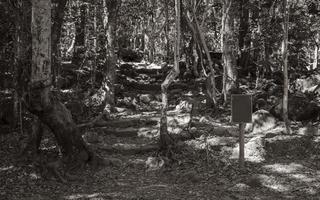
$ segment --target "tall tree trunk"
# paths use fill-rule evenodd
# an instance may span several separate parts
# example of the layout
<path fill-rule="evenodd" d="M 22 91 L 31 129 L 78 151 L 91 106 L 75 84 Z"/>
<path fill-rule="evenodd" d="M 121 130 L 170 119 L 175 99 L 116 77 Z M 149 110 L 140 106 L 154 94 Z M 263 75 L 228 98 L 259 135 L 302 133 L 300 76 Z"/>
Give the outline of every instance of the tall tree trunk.
<path fill-rule="evenodd" d="M 78 14 L 75 24 L 75 30 L 76 28 L 75 35 L 74 52 L 73 56 L 72 63 L 78 66 L 79 67 L 83 65 L 84 60 L 83 56 L 85 51 L 85 43 L 86 37 L 85 30 L 86 25 L 87 5 L 85 4 L 80 5 L 81 3 L 79 0 L 77 3 L 77 10 L 78 8 L 77 16 Z"/>
<path fill-rule="evenodd" d="M 319 32 L 318 34 L 317 32 L 316 37 L 315 44 L 316 42 L 314 49 L 315 47 L 314 52 L 314 58 L 313 65 L 313 69 L 317 69 L 318 63 L 318 59 L 319 45 Z"/>
<path fill-rule="evenodd" d="M 283 103 L 283 118 L 285 123 L 287 134 L 290 134 L 290 123 L 288 117 L 288 89 L 289 85 L 288 70 L 288 30 L 289 16 L 287 6 L 287 0 L 283 0 L 283 20 L 284 18 L 283 25 L 283 30 L 284 32 L 282 44 L 283 67 L 284 82 L 284 86 Z"/>
<path fill-rule="evenodd" d="M 155 27 L 156 9 L 156 1 L 154 0 L 150 0 L 151 11 L 150 14 L 148 21 L 148 27 L 152 28 L 150 29 L 152 30 L 148 31 L 148 35 L 149 39 L 148 44 L 149 62 L 154 62 L 155 46 Z"/>
<path fill-rule="evenodd" d="M 53 21 L 52 30 L 52 67 L 53 83 L 56 87 L 56 80 L 59 73 L 60 65 L 60 60 L 61 56 L 59 52 L 59 46 L 61 34 L 61 30 L 65 13 L 65 8 L 68 0 L 59 0 L 61 1 L 57 1 L 57 3 L 56 7 L 54 11 Z"/>
<path fill-rule="evenodd" d="M 19 112 L 21 111 L 21 99 L 24 95 L 24 93 L 27 89 L 27 87 L 30 77 L 21 76 L 24 74 L 29 74 L 31 70 L 31 46 L 30 46 L 32 38 L 31 37 L 31 30 L 30 26 L 31 18 L 31 4 L 29 1 L 19 0 L 18 3 L 18 11 L 16 17 L 16 38 L 15 47 L 16 51 L 15 62 L 15 85 L 14 104 L 14 108 L 13 108 L 16 121 L 15 124 L 17 124 L 20 116 Z M 20 129 L 22 125 L 20 119 Z"/>
<path fill-rule="evenodd" d="M 192 13 L 194 22 L 193 24 L 190 19 L 186 16 L 184 16 L 185 21 L 186 19 L 187 24 L 191 30 L 195 41 L 199 46 L 200 52 L 199 50 L 200 59 L 203 60 L 202 55 L 202 51 L 203 49 L 205 53 L 209 63 L 210 74 L 208 78 L 209 86 L 208 88 L 207 86 L 207 92 L 209 99 L 210 103 L 212 103 L 214 107 L 215 106 L 217 99 L 216 95 L 215 76 L 214 63 L 210 55 L 208 46 L 207 45 L 203 34 L 200 26 L 196 18 L 196 16 L 195 12 Z M 190 13 L 189 11 L 189 15 L 191 15 Z M 203 62 L 202 60 L 201 63 Z M 205 74 L 205 69 L 204 72 Z"/>
<path fill-rule="evenodd" d="M 104 0 L 104 10 L 105 8 L 104 17 L 104 28 L 106 32 L 106 61 L 104 69 L 105 75 L 105 77 L 103 85 L 104 89 L 106 92 L 106 101 L 107 105 L 105 109 L 106 109 L 107 112 L 111 112 L 111 110 L 115 105 L 115 89 L 114 85 L 116 80 L 116 67 L 117 57 L 115 51 L 115 41 L 116 27 L 116 23 L 118 12 L 119 1 L 115 0 Z"/>
<path fill-rule="evenodd" d="M 234 13 L 235 7 L 235 0 L 227 0 L 223 1 L 223 7 L 222 11 L 223 13 L 222 20 L 221 39 L 221 43 L 223 55 L 224 70 L 223 75 L 223 90 L 225 104 L 227 101 L 227 96 L 229 93 L 231 88 L 235 87 L 237 82 L 236 61 L 236 50 L 234 28 L 234 19 L 235 11 Z"/>
<path fill-rule="evenodd" d="M 179 74 L 180 73 L 179 66 L 180 57 L 180 53 L 181 25 L 180 27 L 181 19 L 181 14 L 180 16 L 181 10 L 181 0 L 175 0 L 175 28 L 176 32 L 175 37 L 174 60 L 174 67 L 169 73 L 164 81 L 161 85 L 162 97 L 162 108 L 161 112 L 160 129 L 160 147 L 161 149 L 165 149 L 173 143 L 173 141 L 168 132 L 167 121 L 168 98 L 168 93 L 167 91 L 170 85 Z"/>
<path fill-rule="evenodd" d="M 165 35 L 166 45 L 166 49 L 165 62 L 168 63 L 169 61 L 170 53 L 170 49 L 169 32 L 170 25 L 169 22 L 169 2 L 166 0 L 165 1 L 165 24 L 166 22 L 165 27 Z"/>
<path fill-rule="evenodd" d="M 248 2 L 244 0 L 241 0 L 240 3 L 241 8 L 240 19 L 239 36 L 239 40 L 240 60 L 240 64 L 241 70 L 245 71 L 249 70 L 247 69 L 250 57 L 250 35 L 248 34 L 249 30 L 249 13 Z"/>
<path fill-rule="evenodd" d="M 32 62 L 30 78 L 30 82 L 28 86 L 28 94 L 25 98 L 26 105 L 29 111 L 37 116 L 41 122 L 48 126 L 55 136 L 58 144 L 61 148 L 64 158 L 72 163 L 84 163 L 94 158 L 94 154 L 90 151 L 80 135 L 76 125 L 73 120 L 70 112 L 63 104 L 53 97 L 50 90 L 52 83 L 51 60 L 51 0 L 44 1 L 42 0 L 32 0 L 32 20 L 31 24 L 32 42 Z"/>

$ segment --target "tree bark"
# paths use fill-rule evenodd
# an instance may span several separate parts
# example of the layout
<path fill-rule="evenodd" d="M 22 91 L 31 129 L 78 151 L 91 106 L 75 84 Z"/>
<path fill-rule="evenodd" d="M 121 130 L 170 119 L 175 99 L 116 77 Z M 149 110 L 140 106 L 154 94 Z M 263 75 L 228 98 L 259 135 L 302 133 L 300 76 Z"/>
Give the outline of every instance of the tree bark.
<path fill-rule="evenodd" d="M 106 104 L 107 102 L 106 108 L 105 108 L 107 112 L 111 112 L 111 110 L 115 105 L 115 89 L 114 85 L 116 80 L 116 67 L 117 57 L 115 51 L 115 41 L 116 27 L 116 23 L 118 12 L 119 1 L 115 0 L 103 0 L 104 2 L 104 28 L 106 32 L 106 61 L 104 69 L 104 74 L 105 78 L 103 82 L 103 87 L 106 92 Z"/>
<path fill-rule="evenodd" d="M 318 60 L 319 44 L 319 33 L 316 34 L 316 35 L 314 51 L 314 58 L 313 65 L 313 69 L 317 69 L 318 64 Z"/>
<path fill-rule="evenodd" d="M 165 27 L 165 32 L 166 48 L 166 52 L 165 50 L 166 54 L 165 61 L 167 64 L 169 61 L 170 53 L 170 49 L 169 32 L 170 25 L 169 22 L 169 2 L 166 0 L 165 1 L 165 24 L 166 22 Z"/>
<path fill-rule="evenodd" d="M 85 4 L 80 5 L 81 3 L 79 0 L 77 3 L 77 10 L 78 8 L 77 15 L 78 15 L 75 24 L 75 28 L 76 30 L 75 35 L 74 52 L 73 56 L 72 63 L 79 67 L 83 64 L 84 60 L 83 56 L 85 49 L 85 41 L 86 39 L 85 34 L 86 18 L 87 12 L 86 14 L 87 9 L 87 5 Z"/>
<path fill-rule="evenodd" d="M 288 70 L 288 28 L 289 18 L 287 6 L 287 0 L 283 0 L 283 26 L 283 37 L 282 46 L 283 66 L 284 85 L 283 104 L 283 118 L 285 123 L 286 129 L 287 134 L 290 134 L 290 123 L 288 117 L 288 89 L 289 85 Z"/>
<path fill-rule="evenodd" d="M 48 126 L 55 136 L 57 142 L 60 147 L 64 157 L 69 163 L 85 163 L 94 158 L 94 153 L 90 151 L 80 135 L 76 125 L 73 120 L 71 114 L 64 105 L 55 98 L 51 93 L 50 89 L 52 84 L 51 63 L 51 1 L 33 0 L 32 3 L 32 20 L 31 24 L 32 42 L 32 68 L 30 76 L 30 82 L 28 86 L 28 94 L 24 100 L 29 111 L 37 116 L 41 122 Z"/>
<path fill-rule="evenodd" d="M 179 74 L 180 72 L 179 67 L 180 55 L 180 51 L 181 25 L 180 27 L 181 19 L 181 14 L 180 16 L 181 10 L 181 1 L 179 0 L 175 0 L 175 13 L 176 11 L 175 20 L 175 27 L 176 31 L 175 38 L 174 59 L 174 66 L 173 70 L 171 70 L 164 81 L 161 85 L 162 97 L 162 106 L 160 124 L 160 147 L 161 149 L 165 149 L 169 146 L 174 142 L 172 138 L 168 133 L 167 118 L 168 100 L 168 96 L 167 92 L 169 87 L 174 80 Z"/>
<path fill-rule="evenodd" d="M 225 104 L 227 101 L 227 97 L 230 92 L 230 89 L 236 86 L 237 79 L 236 62 L 236 47 L 235 43 L 234 24 L 234 18 L 235 13 L 234 11 L 236 2 L 233 0 L 227 0 L 223 1 L 223 6 L 222 10 L 223 14 L 222 18 L 221 37 L 221 44 L 223 55 L 224 70 L 223 75 L 223 91 Z"/>
<path fill-rule="evenodd" d="M 210 74 L 208 78 L 208 82 L 210 86 L 211 87 L 207 87 L 207 93 L 209 97 L 209 100 L 215 105 L 217 101 L 216 90 L 215 81 L 215 77 L 214 62 L 213 62 L 209 52 L 209 48 L 208 48 L 203 34 L 201 30 L 201 28 L 196 18 L 195 12 L 194 14 L 193 12 L 194 23 L 192 23 L 190 19 L 187 16 L 183 19 L 185 19 L 188 25 L 192 32 L 194 40 L 196 41 L 200 48 L 200 53 L 199 53 L 201 61 L 202 50 L 203 49 L 204 50 L 209 63 Z M 205 74 L 205 69 L 204 72 Z"/>
<path fill-rule="evenodd" d="M 248 5 L 247 1 L 243 0 L 241 0 L 240 3 L 241 8 L 240 19 L 239 36 L 239 40 L 240 60 L 240 66 L 242 70 L 247 71 L 248 71 L 247 67 L 249 62 L 250 56 L 250 37 L 248 33 L 249 33 L 249 12 Z"/>
<path fill-rule="evenodd" d="M 61 1 L 57 1 L 56 9 L 54 11 L 53 21 L 52 30 L 52 67 L 53 83 L 56 87 L 56 80 L 59 73 L 60 67 L 60 61 L 59 61 L 61 56 L 59 52 L 59 46 L 61 34 L 61 30 L 65 13 L 65 8 L 68 0 L 59 0 Z"/>

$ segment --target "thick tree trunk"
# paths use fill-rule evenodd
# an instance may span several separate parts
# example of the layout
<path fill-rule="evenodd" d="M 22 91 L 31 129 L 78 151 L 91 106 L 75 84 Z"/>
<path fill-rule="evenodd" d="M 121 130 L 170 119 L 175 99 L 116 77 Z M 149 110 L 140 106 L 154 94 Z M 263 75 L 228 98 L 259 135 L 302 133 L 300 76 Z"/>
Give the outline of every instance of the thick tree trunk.
<path fill-rule="evenodd" d="M 161 86 L 162 96 L 162 106 L 160 124 L 160 147 L 161 149 L 165 149 L 169 146 L 174 142 L 172 138 L 168 133 L 167 118 L 168 100 L 168 96 L 167 92 L 170 85 L 179 74 L 180 73 L 179 69 L 180 53 L 180 48 L 181 28 L 180 24 L 181 22 L 180 18 L 181 8 L 180 9 L 181 4 L 180 0 L 175 0 L 175 10 L 176 14 L 175 25 L 176 33 L 175 38 L 174 59 L 174 66 L 173 70 L 171 70 L 164 81 Z"/>
<path fill-rule="evenodd" d="M 236 50 L 234 28 L 234 19 L 235 11 L 234 13 L 235 5 L 235 0 L 227 0 L 223 1 L 223 10 L 221 34 L 221 43 L 223 55 L 224 70 L 223 75 L 223 91 L 225 104 L 227 101 L 227 97 L 230 91 L 230 89 L 236 86 L 237 79 L 236 64 Z"/>
<path fill-rule="evenodd" d="M 289 18 L 287 6 L 287 0 L 283 0 L 283 15 L 284 19 L 283 26 L 283 31 L 284 31 L 282 47 L 283 63 L 284 86 L 283 103 L 283 118 L 285 123 L 287 134 L 290 134 L 290 123 L 288 117 L 288 89 L 289 85 L 288 70 L 288 28 Z"/>
<path fill-rule="evenodd" d="M 32 3 L 32 21 L 31 25 L 32 41 L 32 68 L 30 77 L 29 92 L 25 99 L 25 102 L 30 112 L 36 115 L 42 123 L 48 126 L 55 136 L 57 142 L 61 148 L 64 157 L 68 161 L 74 163 L 85 163 L 95 156 L 88 148 L 80 135 L 75 123 L 73 122 L 71 114 L 64 105 L 51 95 L 50 88 L 52 84 L 51 63 L 51 1 L 33 0 Z"/>

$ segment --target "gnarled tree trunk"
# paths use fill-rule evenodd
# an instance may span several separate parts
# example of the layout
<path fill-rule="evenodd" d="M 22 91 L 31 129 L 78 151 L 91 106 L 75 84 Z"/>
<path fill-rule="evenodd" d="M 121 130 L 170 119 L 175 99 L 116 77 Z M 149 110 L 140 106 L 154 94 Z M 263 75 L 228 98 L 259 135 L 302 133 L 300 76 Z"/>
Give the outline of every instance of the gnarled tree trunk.
<path fill-rule="evenodd" d="M 33 0 L 32 3 L 32 20 L 31 24 L 32 42 L 32 62 L 30 78 L 30 82 L 28 85 L 28 93 L 25 97 L 25 102 L 29 111 L 37 116 L 42 123 L 49 127 L 49 128 L 54 134 L 58 144 L 61 148 L 64 157 L 68 161 L 74 163 L 85 163 L 94 157 L 94 153 L 91 152 L 83 140 L 76 125 L 73 120 L 71 114 L 66 107 L 53 96 L 51 92 L 52 79 L 51 62 L 51 1 Z"/>

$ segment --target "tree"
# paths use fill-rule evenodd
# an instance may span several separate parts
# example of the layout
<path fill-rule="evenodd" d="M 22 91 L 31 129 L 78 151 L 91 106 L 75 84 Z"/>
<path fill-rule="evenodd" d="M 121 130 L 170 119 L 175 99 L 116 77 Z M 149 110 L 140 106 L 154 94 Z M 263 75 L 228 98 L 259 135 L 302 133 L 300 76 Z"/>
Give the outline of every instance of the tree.
<path fill-rule="evenodd" d="M 106 99 L 108 113 L 110 110 L 115 104 L 115 90 L 114 86 L 116 78 L 116 67 L 117 57 L 115 51 L 115 43 L 116 25 L 118 13 L 119 5 L 120 5 L 118 0 L 103 0 L 103 4 L 104 10 L 103 14 L 104 22 L 104 28 L 106 36 L 106 63 L 105 63 L 103 71 L 104 71 L 104 76 L 103 87 L 106 92 Z"/>
<path fill-rule="evenodd" d="M 38 117 L 41 123 L 45 125 L 51 130 L 55 137 L 63 155 L 63 160 L 74 165 L 88 163 L 86 162 L 97 160 L 98 157 L 90 150 L 83 140 L 77 127 L 72 118 L 70 111 L 59 101 L 57 99 L 51 91 L 52 82 L 51 59 L 52 61 L 51 52 L 51 1 L 33 0 L 32 3 L 32 18 L 31 22 L 32 46 L 32 59 L 31 72 L 22 74 L 28 80 L 30 80 L 25 91 L 24 100 L 25 104 L 29 111 Z M 41 134 L 37 135 L 37 140 L 41 140 Z"/>
<path fill-rule="evenodd" d="M 59 51 L 60 51 L 59 46 L 61 34 L 61 30 L 65 14 L 65 10 L 66 6 L 68 0 L 60 0 L 62 1 L 57 1 L 56 4 L 53 14 L 52 36 L 52 66 L 53 82 L 55 86 L 56 84 L 56 80 L 60 66 L 59 59 L 60 61 L 59 57 L 61 57 Z"/>
<path fill-rule="evenodd" d="M 87 12 L 87 7 L 86 3 L 82 3 L 78 0 L 76 0 L 76 5 L 77 15 L 75 23 L 75 35 L 73 61 L 72 59 L 73 64 L 74 64 L 79 67 L 83 65 L 84 60 L 84 56 L 86 49 L 85 50 L 86 44 L 86 32 Z"/>
<path fill-rule="evenodd" d="M 222 14 L 223 14 L 222 18 L 221 37 L 221 42 L 223 57 L 223 70 L 224 68 L 223 75 L 223 87 L 224 101 L 227 102 L 227 96 L 229 93 L 231 88 L 235 87 L 236 85 L 237 80 L 236 61 L 236 48 L 237 50 L 235 43 L 235 32 L 234 34 L 235 29 L 234 25 L 235 11 L 236 1 L 234 0 L 224 0 L 223 3 Z"/>
<path fill-rule="evenodd" d="M 175 37 L 174 60 L 174 67 L 169 73 L 166 77 L 166 78 L 161 85 L 162 99 L 161 119 L 160 120 L 160 148 L 165 149 L 172 144 L 173 141 L 168 132 L 167 121 L 168 98 L 168 96 L 167 92 L 169 87 L 174 80 L 179 74 L 180 73 L 179 69 L 180 53 L 180 48 L 181 26 L 181 1 L 179 0 L 175 0 L 175 28 L 176 32 Z"/>
<path fill-rule="evenodd" d="M 243 70 L 247 71 L 248 64 L 250 59 L 250 47 L 251 39 L 249 33 L 250 25 L 249 20 L 250 22 L 249 13 L 249 2 L 244 0 L 241 0 L 240 3 L 240 16 L 239 35 L 239 40 L 240 60 L 239 65 L 240 63 L 241 70 Z"/>
<path fill-rule="evenodd" d="M 289 85 L 288 70 L 288 34 L 289 16 L 287 6 L 287 0 L 283 0 L 283 20 L 284 18 L 283 27 L 283 42 L 282 44 L 283 68 L 284 86 L 283 84 L 284 89 L 283 98 L 283 119 L 285 123 L 286 127 L 287 134 L 290 134 L 290 125 L 288 117 L 288 89 Z"/>

